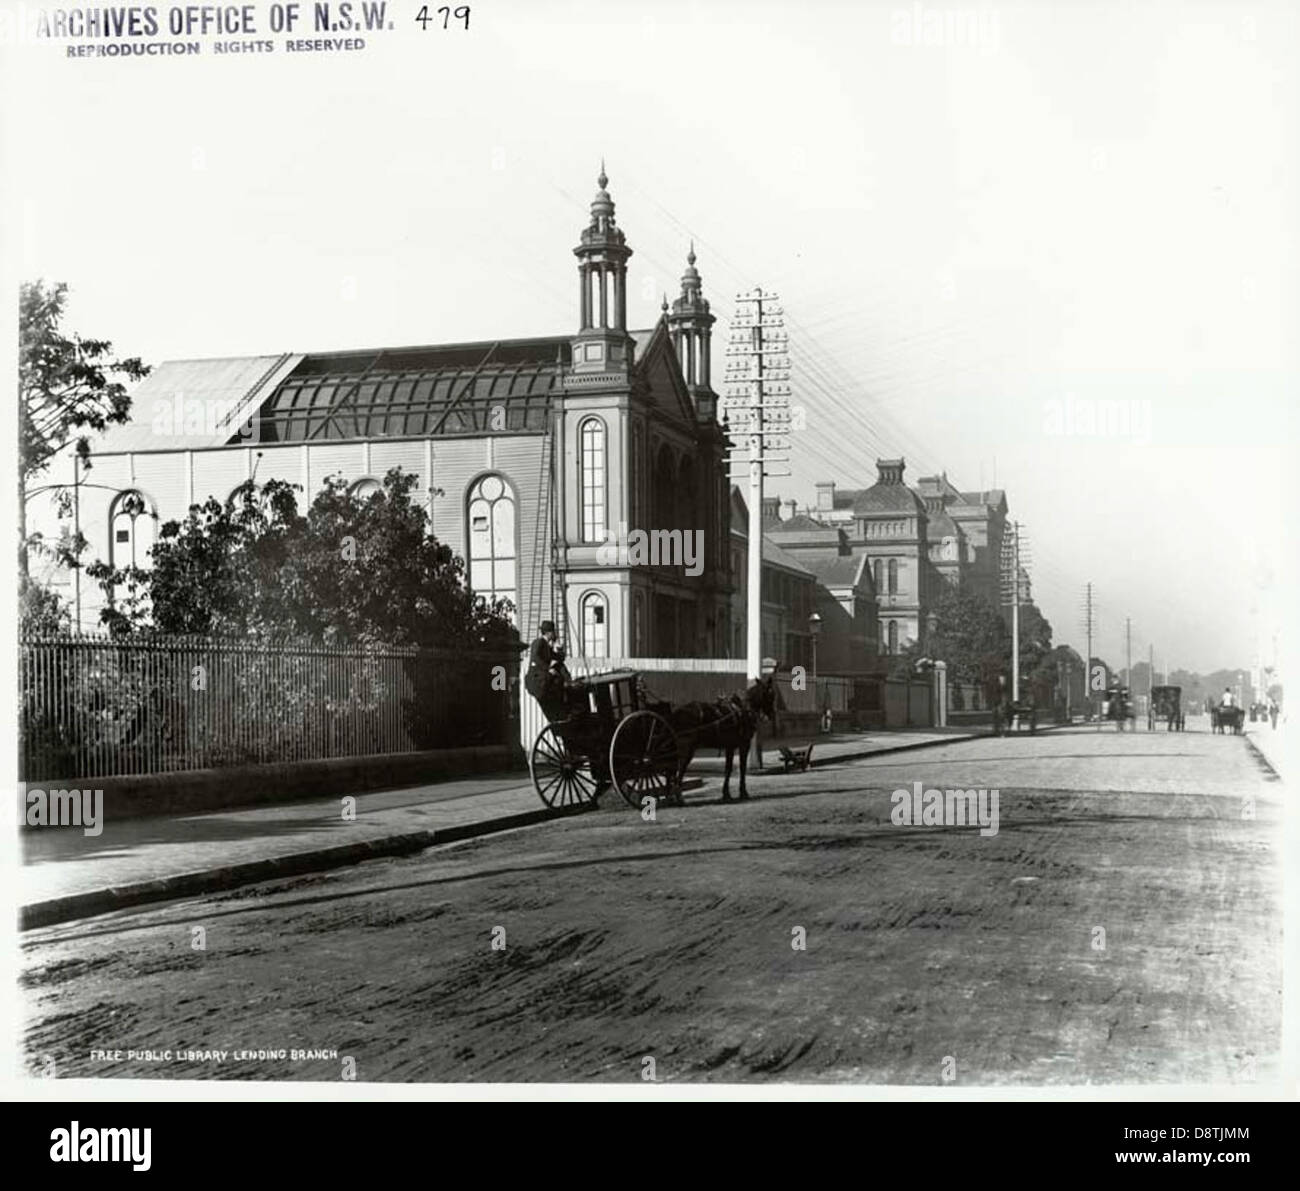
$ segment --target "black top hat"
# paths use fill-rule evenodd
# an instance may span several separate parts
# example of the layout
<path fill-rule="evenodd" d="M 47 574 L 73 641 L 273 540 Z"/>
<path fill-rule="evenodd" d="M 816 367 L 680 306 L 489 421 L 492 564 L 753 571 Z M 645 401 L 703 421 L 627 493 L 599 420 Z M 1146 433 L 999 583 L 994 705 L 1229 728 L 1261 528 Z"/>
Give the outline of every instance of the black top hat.
<path fill-rule="evenodd" d="M 556 630 L 555 623 L 551 620 L 545 620 L 540 623 L 539 630 L 540 635 L 548 633 L 555 634 Z"/>

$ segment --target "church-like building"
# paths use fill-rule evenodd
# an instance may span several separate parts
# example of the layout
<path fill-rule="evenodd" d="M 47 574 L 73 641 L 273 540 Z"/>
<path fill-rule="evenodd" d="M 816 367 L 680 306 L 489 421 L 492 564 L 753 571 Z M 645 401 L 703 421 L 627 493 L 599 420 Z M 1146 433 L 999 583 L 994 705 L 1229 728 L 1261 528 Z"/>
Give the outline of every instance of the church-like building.
<path fill-rule="evenodd" d="M 548 618 L 556 621 L 572 653 L 590 657 L 726 657 L 731 652 L 733 575 L 726 439 L 711 382 L 711 315 L 691 249 L 679 296 L 650 330 L 630 330 L 627 323 L 628 246 L 603 169 L 577 248 L 576 333 L 527 338 L 162 363 L 134 390 L 132 418 L 93 444 L 93 469 L 81 479 L 78 515 L 90 558 L 144 565 L 158 526 L 212 496 L 223 501 L 248 478 L 296 482 L 307 505 L 328 476 L 342 476 L 359 495 L 375 491 L 392 467 L 414 475 L 435 535 L 463 556 L 476 593 L 509 599 L 525 640 Z M 701 553 L 661 550 L 651 563 L 608 546 L 636 529 L 690 532 Z M 92 584 L 81 582 L 81 628 L 95 628 L 103 597 Z M 72 576 L 47 576 L 71 603 Z"/>

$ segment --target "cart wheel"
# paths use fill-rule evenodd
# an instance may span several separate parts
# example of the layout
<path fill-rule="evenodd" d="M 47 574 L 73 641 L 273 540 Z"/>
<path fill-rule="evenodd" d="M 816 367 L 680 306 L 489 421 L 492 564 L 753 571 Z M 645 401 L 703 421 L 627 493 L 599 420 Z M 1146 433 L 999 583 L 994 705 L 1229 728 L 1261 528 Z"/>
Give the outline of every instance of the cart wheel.
<path fill-rule="evenodd" d="M 548 807 L 557 808 L 581 805 L 594 802 L 597 791 L 597 781 L 592 772 L 590 760 L 585 754 L 574 753 L 553 725 L 548 725 L 536 738 L 529 759 L 530 772 L 534 786 L 542 800 Z"/>
<path fill-rule="evenodd" d="M 671 799 L 680 794 L 677 770 L 679 762 L 676 734 L 666 719 L 655 712 L 642 710 L 632 713 L 619 722 L 611 740 L 609 757 L 610 777 L 619 793 L 629 805 L 639 809 L 646 796 L 660 800 Z"/>

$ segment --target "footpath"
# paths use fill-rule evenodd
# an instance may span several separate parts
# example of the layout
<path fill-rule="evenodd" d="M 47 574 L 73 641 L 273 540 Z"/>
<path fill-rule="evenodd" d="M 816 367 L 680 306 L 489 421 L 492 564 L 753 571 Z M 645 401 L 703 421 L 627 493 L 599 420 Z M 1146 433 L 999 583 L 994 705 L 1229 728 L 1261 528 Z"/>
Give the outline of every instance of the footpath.
<path fill-rule="evenodd" d="M 355 795 L 355 818 L 344 818 L 342 798 L 328 797 L 234 811 L 113 820 L 111 807 L 105 808 L 100 835 L 88 837 L 79 827 L 23 830 L 21 929 L 44 926 L 158 901 L 222 891 L 243 885 L 332 869 L 378 857 L 412 854 L 431 846 L 540 823 L 575 812 L 550 810 L 541 803 L 526 772 L 512 772 Z M 803 747 L 813 738 L 812 767 L 966 740 L 983 733 L 952 729 L 919 729 L 908 731 L 845 733 L 791 740 L 792 747 Z M 686 800 L 718 798 L 724 760 L 704 754 L 691 763 L 690 776 L 703 779 L 703 787 L 687 790 Z M 786 741 L 764 741 L 765 772 L 781 769 L 777 748 Z M 601 807 L 624 805 L 615 791 L 602 796 Z"/>

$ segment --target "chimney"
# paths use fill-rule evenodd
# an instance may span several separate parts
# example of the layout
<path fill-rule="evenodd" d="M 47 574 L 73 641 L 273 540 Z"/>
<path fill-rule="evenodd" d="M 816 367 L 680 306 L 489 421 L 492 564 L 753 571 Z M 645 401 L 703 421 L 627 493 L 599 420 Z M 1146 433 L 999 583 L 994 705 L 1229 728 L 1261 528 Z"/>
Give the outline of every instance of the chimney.
<path fill-rule="evenodd" d="M 902 484 L 905 465 L 905 459 L 899 458 L 897 459 L 877 459 L 878 483 L 883 484 Z"/>
<path fill-rule="evenodd" d="M 797 502 L 793 498 L 782 501 L 782 520 L 791 520 L 796 514 Z"/>
<path fill-rule="evenodd" d="M 834 510 L 835 482 L 821 482 L 816 484 L 817 498 L 817 510 L 823 512 L 828 512 Z"/>
<path fill-rule="evenodd" d="M 762 517 L 764 521 L 777 520 L 780 516 L 780 498 L 776 496 L 764 496 L 762 502 Z"/>

